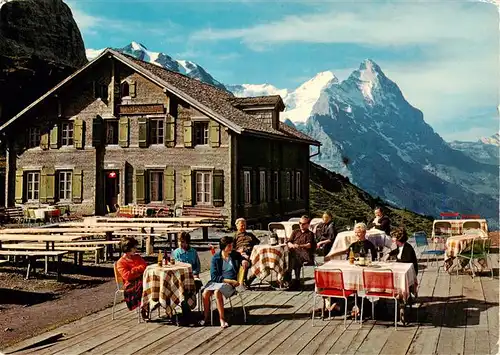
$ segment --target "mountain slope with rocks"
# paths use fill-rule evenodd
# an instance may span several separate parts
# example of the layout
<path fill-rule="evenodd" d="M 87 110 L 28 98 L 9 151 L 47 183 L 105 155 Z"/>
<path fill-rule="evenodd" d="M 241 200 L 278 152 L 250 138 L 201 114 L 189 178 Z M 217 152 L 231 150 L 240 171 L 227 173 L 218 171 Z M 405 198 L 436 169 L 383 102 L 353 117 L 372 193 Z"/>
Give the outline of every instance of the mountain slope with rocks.
<path fill-rule="evenodd" d="M 53 86 L 72 73 L 87 62 L 83 39 L 69 7 L 61 0 L 12 0 L 0 2 L 0 90 L 2 94 L 0 98 L 0 118 L 2 122 L 10 118 Z"/>
<path fill-rule="evenodd" d="M 478 162 L 487 164 L 496 165 L 500 165 L 500 152 L 499 133 L 497 133 L 492 136 L 487 138 L 482 138 L 476 142 L 456 141 L 449 142 L 450 147 L 454 149 L 462 152 L 466 155 Z"/>

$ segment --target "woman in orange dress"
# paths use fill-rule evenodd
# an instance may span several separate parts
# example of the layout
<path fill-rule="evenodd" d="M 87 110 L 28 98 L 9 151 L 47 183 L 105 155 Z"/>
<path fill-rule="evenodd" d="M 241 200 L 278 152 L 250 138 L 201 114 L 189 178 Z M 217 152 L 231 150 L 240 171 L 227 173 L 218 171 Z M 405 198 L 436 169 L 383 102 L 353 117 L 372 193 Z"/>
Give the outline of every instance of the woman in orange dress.
<path fill-rule="evenodd" d="M 147 266 L 145 261 L 137 252 L 138 241 L 132 237 L 124 237 L 121 242 L 121 247 L 124 254 L 122 256 L 117 263 L 117 270 L 124 282 L 124 298 L 129 310 L 133 310 L 139 306 L 141 302 L 143 285 L 142 281 L 144 272 Z"/>

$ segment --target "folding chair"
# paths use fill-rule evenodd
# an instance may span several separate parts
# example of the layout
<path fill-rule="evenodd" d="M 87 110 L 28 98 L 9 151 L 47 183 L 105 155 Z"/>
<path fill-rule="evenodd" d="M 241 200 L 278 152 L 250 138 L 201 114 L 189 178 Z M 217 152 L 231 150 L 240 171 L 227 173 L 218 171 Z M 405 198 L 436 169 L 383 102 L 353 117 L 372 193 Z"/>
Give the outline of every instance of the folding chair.
<path fill-rule="evenodd" d="M 472 272 L 472 278 L 474 279 L 475 275 L 474 270 L 474 261 L 483 259 L 486 263 L 486 265 L 490 268 L 491 278 L 493 278 L 493 270 L 489 263 L 489 257 L 491 245 L 491 239 L 487 238 L 474 238 L 471 248 L 458 254 L 456 258 L 461 259 L 468 260 L 467 267 L 468 265 Z M 457 276 L 458 274 L 458 267 L 457 269 Z"/>
<path fill-rule="evenodd" d="M 347 308 L 347 300 L 349 296 L 354 295 L 355 297 L 355 304 L 357 305 L 357 290 L 349 290 L 345 288 L 343 273 L 341 269 L 322 270 L 320 272 L 316 267 L 314 271 L 315 281 L 315 291 L 313 301 L 313 305 L 312 324 L 314 327 L 314 321 L 316 302 L 316 298 L 317 296 L 333 298 L 343 298 L 345 302 L 344 323 L 344 328 L 346 328 Z M 324 307 L 322 307 L 322 318 L 324 318 Z M 329 311 L 329 319 L 331 319 L 331 311 Z"/>
<path fill-rule="evenodd" d="M 420 255 L 427 255 L 427 265 L 429 262 L 429 258 L 433 255 L 437 263 L 439 262 L 438 257 L 442 256 L 446 253 L 444 249 L 428 249 L 429 247 L 427 237 L 425 233 L 415 233 L 414 235 L 417 248 L 424 247 L 423 251 L 421 251 Z M 438 273 L 439 271 L 439 266 L 438 268 Z"/>
<path fill-rule="evenodd" d="M 363 299 L 370 297 L 392 299 L 395 301 L 395 328 L 397 329 L 398 298 L 398 296 L 394 287 L 394 276 L 392 270 L 388 269 L 380 269 L 376 271 L 368 270 L 363 269 L 363 287 L 365 291 L 362 297 L 361 314 L 360 324 L 363 320 L 364 303 Z M 372 319 L 374 319 L 374 301 L 371 301 L 372 307 Z"/>
<path fill-rule="evenodd" d="M 233 297 L 238 295 L 240 299 L 242 306 L 244 317 L 244 322 L 246 323 L 247 318 L 246 313 L 246 311 L 242 295 L 237 291 L 235 289 L 235 293 L 232 296 L 228 298 L 230 304 L 231 310 L 231 311 L 234 315 L 234 311 L 231 299 Z M 210 304 L 209 302 L 210 307 L 211 325 L 213 325 L 213 310 L 214 310 L 212 306 L 213 300 L 211 295 L 210 300 Z"/>
<path fill-rule="evenodd" d="M 121 293 L 122 294 L 124 294 L 123 280 L 117 269 L 117 264 L 115 261 L 114 266 L 114 270 L 115 280 L 117 288 L 114 295 L 114 300 L 112 310 L 112 320 L 114 320 L 114 312 L 116 303 L 117 295 Z M 139 324 L 141 321 L 141 316 L 140 307 L 137 307 L 138 321 Z"/>

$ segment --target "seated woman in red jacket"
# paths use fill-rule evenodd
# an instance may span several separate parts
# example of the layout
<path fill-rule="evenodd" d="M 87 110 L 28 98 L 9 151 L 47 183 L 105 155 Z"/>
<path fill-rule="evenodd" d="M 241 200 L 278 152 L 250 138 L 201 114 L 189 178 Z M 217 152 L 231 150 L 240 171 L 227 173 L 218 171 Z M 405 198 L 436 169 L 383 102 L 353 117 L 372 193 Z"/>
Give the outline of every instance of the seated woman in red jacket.
<path fill-rule="evenodd" d="M 121 247 L 124 254 L 122 256 L 117 263 L 117 270 L 124 282 L 124 298 L 129 310 L 133 310 L 139 306 L 141 302 L 143 285 L 142 282 L 142 277 L 147 265 L 145 261 L 137 252 L 137 247 L 138 243 L 136 239 L 132 237 L 124 237 L 121 242 Z"/>

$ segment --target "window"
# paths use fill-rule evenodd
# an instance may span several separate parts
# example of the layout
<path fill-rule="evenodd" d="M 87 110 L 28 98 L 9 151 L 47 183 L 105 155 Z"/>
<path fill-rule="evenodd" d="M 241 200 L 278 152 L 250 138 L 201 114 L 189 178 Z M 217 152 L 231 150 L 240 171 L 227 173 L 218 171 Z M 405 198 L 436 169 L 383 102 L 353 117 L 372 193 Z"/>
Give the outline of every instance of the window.
<path fill-rule="evenodd" d="M 273 176 L 273 180 L 274 192 L 273 190 L 274 196 L 273 194 L 274 200 L 279 200 L 279 175 L 278 171 L 274 171 Z"/>
<path fill-rule="evenodd" d="M 33 128 L 29 128 L 28 133 L 28 147 L 31 148 L 35 147 L 40 146 L 40 139 L 41 135 L 40 132 L 40 128 L 36 127 L 31 127 Z"/>
<path fill-rule="evenodd" d="M 286 171 L 285 176 L 286 181 L 285 179 L 286 194 L 285 198 L 288 199 L 292 198 L 291 197 L 291 173 Z"/>
<path fill-rule="evenodd" d="M 73 144 L 73 122 L 66 122 L 61 124 L 61 145 L 64 146 L 72 146 Z"/>
<path fill-rule="evenodd" d="M 128 82 L 127 83 L 126 81 L 121 84 L 121 98 L 130 96 L 130 90 Z"/>
<path fill-rule="evenodd" d="M 302 187 L 301 172 L 296 172 L 296 177 L 295 182 L 296 186 L 295 190 L 297 199 L 302 199 Z"/>
<path fill-rule="evenodd" d="M 211 204 L 212 202 L 211 197 L 212 193 L 212 176 L 211 172 L 202 172 L 198 171 L 200 172 L 196 172 L 196 187 L 195 185 L 196 193 L 196 204 Z"/>
<path fill-rule="evenodd" d="M 39 199 L 39 193 L 40 173 L 38 172 L 27 172 L 26 177 L 27 177 L 26 182 L 27 180 L 26 198 L 28 202 L 33 201 L 38 201 Z"/>
<path fill-rule="evenodd" d="M 160 119 L 150 119 L 150 143 L 153 144 L 163 144 L 164 142 L 164 119 L 162 118 Z"/>
<path fill-rule="evenodd" d="M 108 85 L 100 84 L 101 83 L 94 82 L 94 96 L 96 99 L 99 98 L 103 100 L 107 100 L 108 98 Z"/>
<path fill-rule="evenodd" d="M 259 189 L 259 200 L 262 204 L 262 202 L 266 202 L 267 198 L 266 197 L 266 172 L 264 171 L 260 171 L 259 178 L 259 184 L 260 182 Z"/>
<path fill-rule="evenodd" d="M 208 126 L 209 126 L 208 122 L 194 122 L 194 141 L 195 145 L 207 145 L 208 143 L 208 134 L 209 130 Z"/>
<path fill-rule="evenodd" d="M 105 120 L 106 134 L 106 144 L 109 145 L 116 145 L 118 144 L 119 134 L 119 125 L 118 120 Z"/>
<path fill-rule="evenodd" d="M 272 119 L 273 114 L 272 111 L 258 111 L 253 115 L 256 116 L 257 118 L 264 119 Z"/>
<path fill-rule="evenodd" d="M 71 199 L 72 183 L 72 173 L 69 171 L 60 171 L 58 175 L 58 199 L 61 201 L 68 201 Z"/>
<path fill-rule="evenodd" d="M 243 183 L 244 189 L 244 203 L 246 204 L 250 204 L 251 202 L 251 172 L 249 171 L 244 171 L 244 179 Z"/>
<path fill-rule="evenodd" d="M 152 202 L 156 202 L 163 201 L 163 172 L 161 171 L 150 171 L 149 176 L 149 201 Z"/>

